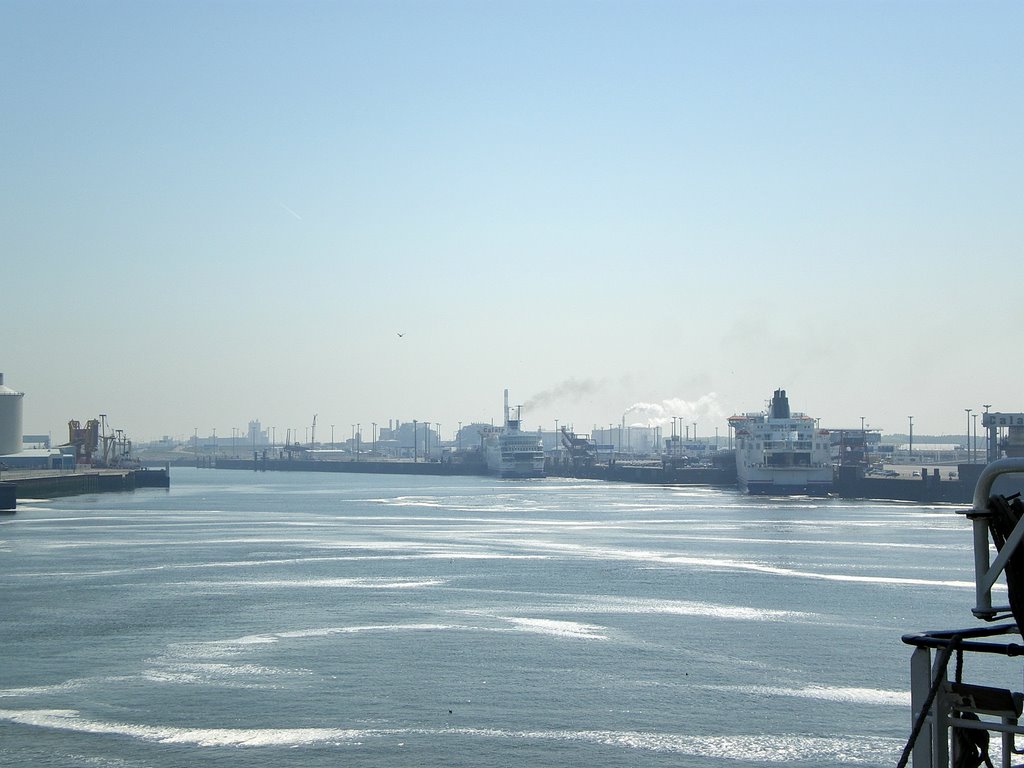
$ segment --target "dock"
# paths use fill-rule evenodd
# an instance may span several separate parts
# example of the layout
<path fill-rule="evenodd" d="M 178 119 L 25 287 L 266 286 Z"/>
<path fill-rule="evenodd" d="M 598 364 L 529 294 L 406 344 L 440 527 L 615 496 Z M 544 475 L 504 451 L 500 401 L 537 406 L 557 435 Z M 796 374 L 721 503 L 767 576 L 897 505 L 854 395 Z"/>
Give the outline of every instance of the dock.
<path fill-rule="evenodd" d="M 135 468 L 131 469 L 115 468 L 104 469 L 88 467 L 71 471 L 51 470 L 5 470 L 0 477 L 0 512 L 15 512 L 18 499 L 33 499 L 96 493 L 132 491 L 139 488 L 170 488 L 169 468 Z"/>
<path fill-rule="evenodd" d="M 218 458 L 212 462 L 204 462 L 199 465 L 210 468 L 255 471 L 283 471 L 441 476 L 487 476 L 486 468 L 480 462 L 387 460 L 320 460 L 253 458 Z M 736 484 L 735 465 L 731 460 L 714 466 L 692 467 L 668 467 L 659 462 L 615 462 L 575 467 L 568 463 L 548 463 L 545 476 L 554 477 L 653 484 L 731 486 Z"/>

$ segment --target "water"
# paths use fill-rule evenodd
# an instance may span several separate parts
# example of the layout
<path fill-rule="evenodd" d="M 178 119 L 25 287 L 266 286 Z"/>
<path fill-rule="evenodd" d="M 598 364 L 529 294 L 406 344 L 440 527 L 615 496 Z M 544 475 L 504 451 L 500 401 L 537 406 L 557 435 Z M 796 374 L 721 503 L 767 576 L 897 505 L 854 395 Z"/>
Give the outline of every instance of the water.
<path fill-rule="evenodd" d="M 555 480 L 513 482 L 484 479 L 305 474 L 176 469 L 170 489 L 33 501 L 0 522 L 0 550 L 4 587 L 0 607 L 0 765 L 90 766 L 119 768 L 211 766 L 622 766 L 894 765 L 909 730 L 909 648 L 899 640 L 904 631 L 969 625 L 973 594 L 969 527 L 950 507 L 834 500 L 745 498 L 732 491 Z"/>

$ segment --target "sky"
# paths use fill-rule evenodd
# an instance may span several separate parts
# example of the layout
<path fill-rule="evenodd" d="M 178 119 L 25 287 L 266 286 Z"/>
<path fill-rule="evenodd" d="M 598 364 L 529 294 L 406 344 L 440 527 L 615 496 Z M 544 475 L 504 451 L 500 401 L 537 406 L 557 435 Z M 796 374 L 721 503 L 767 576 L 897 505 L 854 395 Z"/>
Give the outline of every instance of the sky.
<path fill-rule="evenodd" d="M 787 389 L 793 407 L 831 425 L 905 432 L 912 415 L 915 434 L 964 433 L 967 409 L 1024 412 L 1024 364 L 1020 350 L 1024 155 L 1024 5 L 1016 2 L 832 2 L 825 0 L 416 2 L 7 0 L 0 5 L 0 308 L 0 373 L 24 398 L 24 431 L 63 436 L 69 419 L 106 418 L 138 441 L 246 430 L 249 421 L 302 434 L 317 413 L 320 430 L 416 419 L 439 424 L 448 439 L 459 423 L 500 421 L 505 387 L 528 429 L 621 423 L 669 426 L 674 416 L 710 435 L 733 413 L 761 410 L 775 388 Z"/>

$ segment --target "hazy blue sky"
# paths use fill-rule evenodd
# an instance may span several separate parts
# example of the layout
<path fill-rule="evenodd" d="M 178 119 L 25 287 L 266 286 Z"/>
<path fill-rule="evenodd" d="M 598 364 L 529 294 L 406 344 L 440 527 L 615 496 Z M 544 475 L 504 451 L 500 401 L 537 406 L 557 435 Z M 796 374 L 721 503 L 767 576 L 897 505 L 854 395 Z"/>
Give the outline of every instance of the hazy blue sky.
<path fill-rule="evenodd" d="M 827 423 L 904 431 L 911 413 L 916 434 L 964 431 L 966 407 L 1024 412 L 1021 343 L 1024 222 L 1024 4 L 1016 2 L 252 2 L 60 2 L 8 0 L 0 5 L 0 126 L 1 372 L 25 397 L 25 430 L 64 434 L 67 420 L 105 414 L 137 439 L 230 432 L 256 417 L 278 430 L 334 423 L 346 437 L 352 422 L 439 421 L 446 436 L 460 422 L 500 420 L 502 389 L 509 386 L 527 427 L 646 422 L 660 413 L 685 417 L 708 435 L 733 411 L 759 410 L 776 386 L 788 389 L 793 406 Z"/>

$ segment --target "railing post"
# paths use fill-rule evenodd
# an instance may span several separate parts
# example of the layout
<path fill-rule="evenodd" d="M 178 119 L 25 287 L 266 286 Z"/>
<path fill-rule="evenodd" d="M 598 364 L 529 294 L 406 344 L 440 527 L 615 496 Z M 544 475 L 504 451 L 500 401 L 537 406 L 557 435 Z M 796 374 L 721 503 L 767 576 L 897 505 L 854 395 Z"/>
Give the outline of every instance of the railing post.
<path fill-rule="evenodd" d="M 944 751 L 944 738 L 939 733 L 942 729 L 937 727 L 936 716 L 938 696 L 917 739 L 912 752 L 912 768 L 935 768 L 947 764 L 935 761 Z M 911 724 L 915 723 L 928 698 L 932 683 L 932 663 L 930 649 L 923 647 L 916 647 L 913 652 L 911 659 Z"/>

